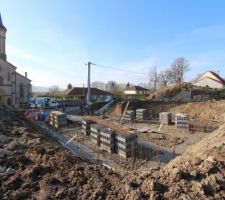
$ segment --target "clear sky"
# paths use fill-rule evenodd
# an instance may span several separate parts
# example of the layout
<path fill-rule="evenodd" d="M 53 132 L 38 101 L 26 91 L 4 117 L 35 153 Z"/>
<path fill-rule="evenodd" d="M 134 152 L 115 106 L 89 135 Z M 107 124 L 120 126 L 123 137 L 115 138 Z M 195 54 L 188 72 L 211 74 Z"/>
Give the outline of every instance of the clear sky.
<path fill-rule="evenodd" d="M 0 0 L 0 10 L 4 24 L 7 28 L 7 55 L 9 61 L 18 67 L 18 72 L 23 73 L 27 71 L 29 76 L 32 80 L 33 85 L 44 86 L 58 85 L 63 89 L 70 81 L 75 87 L 87 82 L 87 69 L 85 64 L 88 60 L 101 65 L 122 68 L 127 70 L 146 73 L 146 75 L 141 75 L 104 69 L 92 66 L 92 81 L 102 81 L 115 80 L 119 82 L 142 83 L 148 82 L 148 72 L 152 65 L 158 66 L 158 70 L 163 70 L 169 67 L 173 60 L 177 57 L 183 56 L 190 62 L 191 70 L 185 77 L 187 81 L 195 78 L 198 74 L 208 70 L 218 71 L 222 77 L 225 77 L 225 0 L 219 0 L 17 0 Z"/>

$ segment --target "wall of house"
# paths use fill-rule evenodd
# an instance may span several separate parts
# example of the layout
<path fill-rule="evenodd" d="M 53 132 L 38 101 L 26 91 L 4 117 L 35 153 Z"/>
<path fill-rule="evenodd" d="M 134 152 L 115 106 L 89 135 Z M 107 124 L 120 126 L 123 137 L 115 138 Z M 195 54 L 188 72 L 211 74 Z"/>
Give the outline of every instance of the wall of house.
<path fill-rule="evenodd" d="M 26 103 L 28 102 L 29 97 L 31 97 L 31 85 L 30 80 L 18 73 L 16 73 L 16 102 L 17 104 Z"/>
<path fill-rule="evenodd" d="M 219 81 L 219 79 L 210 72 L 206 72 L 203 76 L 198 79 L 201 80 L 208 77 L 215 80 Z"/>
<path fill-rule="evenodd" d="M 149 94 L 149 91 L 145 90 L 140 90 L 136 92 L 141 95 L 145 94 Z"/>
<path fill-rule="evenodd" d="M 126 90 L 125 89 L 124 94 L 130 95 L 134 95 L 138 93 L 134 90 Z"/>
<path fill-rule="evenodd" d="M 149 91 L 145 90 L 137 90 L 139 91 L 131 90 L 126 90 L 125 89 L 124 94 L 129 95 L 134 95 L 139 94 L 140 95 L 149 94 Z"/>
<path fill-rule="evenodd" d="M 1 59 L 0 60 L 0 93 L 1 91 L 0 97 L 0 101 L 9 105 L 14 105 L 15 103 L 15 68 L 10 65 L 10 64 L 6 62 Z"/>
<path fill-rule="evenodd" d="M 201 79 L 195 83 L 194 84 L 194 85 L 199 86 L 205 87 L 207 86 L 211 88 L 223 88 L 223 84 L 220 83 L 209 78 L 205 77 L 206 78 Z"/>
<path fill-rule="evenodd" d="M 110 95 L 91 95 L 91 100 L 94 101 L 108 101 L 112 99 L 112 96 Z"/>

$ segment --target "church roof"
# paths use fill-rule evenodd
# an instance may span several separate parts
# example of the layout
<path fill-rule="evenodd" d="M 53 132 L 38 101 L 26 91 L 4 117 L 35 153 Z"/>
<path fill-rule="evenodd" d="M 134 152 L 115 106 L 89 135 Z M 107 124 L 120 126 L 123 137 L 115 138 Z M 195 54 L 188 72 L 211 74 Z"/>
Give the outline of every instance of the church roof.
<path fill-rule="evenodd" d="M 0 28 L 1 28 L 5 30 L 7 30 L 5 26 L 4 27 L 3 23 L 1 15 L 1 12 L 0 14 Z"/>

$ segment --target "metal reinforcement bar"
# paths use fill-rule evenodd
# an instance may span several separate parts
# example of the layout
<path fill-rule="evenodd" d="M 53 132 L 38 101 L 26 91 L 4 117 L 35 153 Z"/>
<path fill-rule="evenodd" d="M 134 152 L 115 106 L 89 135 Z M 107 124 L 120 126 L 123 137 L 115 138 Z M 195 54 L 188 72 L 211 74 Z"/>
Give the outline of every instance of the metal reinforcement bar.
<path fill-rule="evenodd" d="M 218 128 L 217 126 L 202 125 L 190 124 L 189 127 L 189 131 L 192 132 L 197 132 L 210 133 L 214 131 L 214 130 Z"/>

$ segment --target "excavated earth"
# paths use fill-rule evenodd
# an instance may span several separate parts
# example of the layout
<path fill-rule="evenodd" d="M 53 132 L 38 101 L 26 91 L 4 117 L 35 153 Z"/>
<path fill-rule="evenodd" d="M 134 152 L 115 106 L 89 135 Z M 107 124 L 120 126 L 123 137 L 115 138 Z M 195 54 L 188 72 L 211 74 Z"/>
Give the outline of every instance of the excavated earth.
<path fill-rule="evenodd" d="M 58 144 L 47 137 L 22 121 L 16 119 L 8 112 L 1 112 L 1 129 L 0 136 L 1 140 L 0 149 L 0 199 L 106 199 L 124 199 L 124 195 L 119 191 L 122 186 L 121 181 L 121 177 L 113 171 L 99 165 L 95 165 L 88 161 L 73 155 Z"/>
<path fill-rule="evenodd" d="M 0 114 L 0 199 L 180 199 L 184 200 L 199 199 L 225 199 L 225 125 L 224 125 L 197 144 L 188 149 L 186 153 L 181 156 L 177 157 L 164 167 L 160 168 L 143 168 L 137 171 L 131 173 L 121 174 L 116 173 L 111 170 L 99 165 L 94 164 L 84 159 L 75 156 L 32 126 L 27 122 L 15 117 L 13 112 L 1 107 Z"/>

